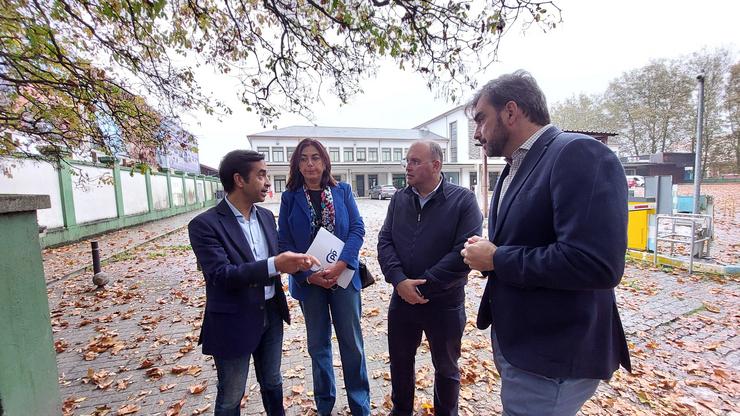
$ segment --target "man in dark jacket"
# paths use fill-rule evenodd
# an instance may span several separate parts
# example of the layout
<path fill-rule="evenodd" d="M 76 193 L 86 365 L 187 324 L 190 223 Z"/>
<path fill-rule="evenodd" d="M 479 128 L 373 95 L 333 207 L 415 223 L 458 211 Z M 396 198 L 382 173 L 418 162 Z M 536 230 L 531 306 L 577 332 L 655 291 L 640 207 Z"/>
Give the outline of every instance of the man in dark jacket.
<path fill-rule="evenodd" d="M 191 244 L 206 281 L 206 306 L 200 337 L 204 354 L 214 356 L 218 380 L 215 416 L 240 415 L 240 402 L 244 394 L 250 359 L 253 355 L 256 375 L 267 415 L 284 415 L 281 372 L 280 371 L 283 331 L 282 321 L 289 323 L 288 307 L 279 274 L 308 270 L 314 264 L 319 265 L 318 260 L 310 255 L 287 252 L 278 255 L 277 234 L 273 212 L 254 204 L 264 200 L 270 186 L 263 154 L 252 151 L 235 150 L 225 156 L 219 167 L 219 175 L 227 196 L 217 206 L 195 217 L 188 226 Z"/>
<path fill-rule="evenodd" d="M 388 313 L 388 332 L 393 406 L 392 415 L 412 416 L 415 385 L 415 356 L 424 332 L 429 343 L 435 369 L 434 408 L 436 416 L 457 415 L 460 383 L 460 374 L 457 362 L 460 356 L 462 335 L 466 323 L 464 287 L 470 270 L 463 262 L 460 252 L 468 238 L 481 233 L 482 216 L 474 194 L 469 190 L 445 181 L 441 173 L 443 152 L 436 142 L 417 142 L 411 146 L 403 163 L 406 169 L 408 186 L 394 195 L 390 202 L 385 222 L 379 234 L 378 259 L 385 278 L 395 287 Z"/>
<path fill-rule="evenodd" d="M 508 416 L 575 415 L 595 391 L 601 379 L 608 379 L 620 364 L 629 370 L 630 361 L 613 289 L 623 276 L 627 231 L 627 187 L 623 169 L 617 157 L 607 146 L 588 136 L 564 132 L 551 125 L 545 98 L 533 77 L 528 72 L 518 71 L 492 80 L 476 95 L 469 108 L 477 127 L 474 137 L 481 142 L 488 156 L 504 156 L 508 163 L 497 183 L 491 203 L 488 239 L 472 238 L 462 253 L 471 268 L 486 272 L 488 281 L 481 303 L 477 323 L 482 330 L 493 324 L 491 334 L 495 361 L 502 379 L 503 414 Z"/>

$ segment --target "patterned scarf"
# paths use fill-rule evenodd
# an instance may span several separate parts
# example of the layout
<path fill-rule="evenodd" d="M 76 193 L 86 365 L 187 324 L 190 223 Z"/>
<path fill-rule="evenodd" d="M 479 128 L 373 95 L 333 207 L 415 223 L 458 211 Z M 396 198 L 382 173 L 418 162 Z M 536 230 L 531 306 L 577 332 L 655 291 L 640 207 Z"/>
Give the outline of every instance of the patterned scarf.
<path fill-rule="evenodd" d="M 335 223 L 335 211 L 332 194 L 329 187 L 325 187 L 321 195 L 321 215 L 318 215 L 311 200 L 308 188 L 304 184 L 304 192 L 311 214 L 312 235 L 315 236 L 320 227 L 324 227 L 328 232 L 334 233 Z"/>

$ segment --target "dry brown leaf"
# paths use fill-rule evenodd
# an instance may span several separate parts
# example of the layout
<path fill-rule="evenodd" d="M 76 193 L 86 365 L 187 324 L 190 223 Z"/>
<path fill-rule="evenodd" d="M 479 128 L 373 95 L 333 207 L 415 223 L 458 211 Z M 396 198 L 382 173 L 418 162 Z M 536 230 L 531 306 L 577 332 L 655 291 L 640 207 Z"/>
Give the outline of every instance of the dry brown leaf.
<path fill-rule="evenodd" d="M 193 411 L 192 415 L 198 415 L 203 414 L 210 408 L 210 404 L 206 404 L 208 405 L 204 405 L 203 407 L 197 408 Z"/>
<path fill-rule="evenodd" d="M 159 387 L 160 392 L 163 392 L 171 389 L 175 387 L 177 385 L 175 384 L 164 384 Z"/>
<path fill-rule="evenodd" d="M 207 385 L 207 381 L 202 382 L 202 383 L 189 386 L 189 389 L 190 393 L 196 395 L 201 393 L 205 390 Z"/>
<path fill-rule="evenodd" d="M 186 372 L 186 374 L 196 377 L 200 374 L 202 370 L 200 366 L 196 365 L 191 365 Z"/>
<path fill-rule="evenodd" d="M 143 369 L 151 367 L 154 365 L 154 360 L 147 358 L 143 360 L 139 366 L 138 369 Z"/>
<path fill-rule="evenodd" d="M 710 303 L 706 301 L 704 301 L 703 304 L 706 309 L 707 310 L 714 313 L 718 313 L 720 312 L 720 308 L 717 306 Z"/>
<path fill-rule="evenodd" d="M 182 399 L 170 405 L 167 410 L 165 414 L 167 416 L 179 416 L 180 412 L 186 401 L 185 399 Z"/>
<path fill-rule="evenodd" d="M 134 404 L 126 404 L 118 409 L 117 411 L 117 415 L 120 416 L 126 415 L 133 414 L 139 411 L 142 408 L 138 405 Z"/>
<path fill-rule="evenodd" d="M 171 372 L 174 374 L 180 374 L 185 372 L 190 368 L 189 366 L 181 365 L 177 365 L 173 367 L 172 366 Z"/>
<path fill-rule="evenodd" d="M 158 368 L 154 367 L 156 368 L 150 368 L 150 369 L 146 371 L 146 376 L 152 379 L 157 380 L 164 376 L 164 372 L 162 369 Z"/>

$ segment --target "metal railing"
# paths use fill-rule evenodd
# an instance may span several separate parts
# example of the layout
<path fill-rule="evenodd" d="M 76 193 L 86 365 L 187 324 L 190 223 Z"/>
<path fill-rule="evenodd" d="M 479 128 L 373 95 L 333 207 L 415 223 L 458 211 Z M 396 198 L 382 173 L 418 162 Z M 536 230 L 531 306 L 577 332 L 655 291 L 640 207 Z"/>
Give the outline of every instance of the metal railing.
<path fill-rule="evenodd" d="M 689 274 L 693 273 L 693 267 L 694 257 L 708 257 L 710 253 L 711 243 L 713 236 L 713 223 L 711 215 L 697 214 L 675 214 L 673 215 L 657 215 L 655 226 L 655 239 L 654 264 L 657 265 L 660 246 L 660 241 L 670 243 L 670 257 L 674 256 L 675 248 L 675 244 L 688 245 L 689 249 Z"/>

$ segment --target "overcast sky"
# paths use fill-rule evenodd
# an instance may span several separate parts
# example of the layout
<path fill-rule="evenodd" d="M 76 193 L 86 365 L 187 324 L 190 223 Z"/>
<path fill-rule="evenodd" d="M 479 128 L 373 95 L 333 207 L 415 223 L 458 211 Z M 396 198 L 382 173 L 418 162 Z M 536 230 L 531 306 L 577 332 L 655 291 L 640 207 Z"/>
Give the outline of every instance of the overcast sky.
<path fill-rule="evenodd" d="M 602 93 L 610 81 L 626 71 L 643 66 L 653 59 L 670 58 L 692 53 L 703 48 L 728 47 L 735 52 L 735 59 L 739 59 L 740 25 L 737 20 L 740 15 L 740 0 L 707 0 L 703 2 L 676 0 L 561 0 L 556 2 L 562 9 L 563 22 L 555 30 L 544 33 L 535 27 L 526 32 L 511 29 L 503 39 L 499 51 L 499 62 L 490 66 L 479 78 L 480 83 L 520 68 L 530 71 L 538 81 L 550 104 L 580 93 Z M 323 96 L 324 104 L 314 106 L 315 124 L 325 126 L 411 128 L 451 108 L 456 104 L 435 99 L 435 92 L 428 90 L 422 78 L 413 73 L 400 71 L 390 62 L 382 66 L 377 78 L 365 80 L 362 84 L 365 93 L 351 99 L 349 104 L 342 107 L 332 96 Z M 234 115 L 220 120 L 216 117 L 198 113 L 186 117 L 186 128 L 198 137 L 201 163 L 215 167 L 228 150 L 247 147 L 246 135 L 266 130 L 255 116 L 243 110 L 234 96 L 233 83 L 229 78 L 206 75 L 200 85 L 231 105 Z M 274 123 L 278 128 L 293 125 L 309 125 L 309 121 L 297 116 L 286 115 Z"/>

